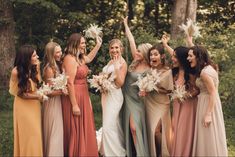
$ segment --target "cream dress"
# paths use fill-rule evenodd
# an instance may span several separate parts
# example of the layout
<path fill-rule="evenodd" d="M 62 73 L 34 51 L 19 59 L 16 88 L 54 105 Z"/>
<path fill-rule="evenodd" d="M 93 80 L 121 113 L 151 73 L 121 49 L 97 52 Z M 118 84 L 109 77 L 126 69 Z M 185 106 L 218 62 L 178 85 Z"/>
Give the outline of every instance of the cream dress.
<path fill-rule="evenodd" d="M 204 68 L 201 73 L 204 73 L 208 75 L 213 81 L 215 87 L 217 91 L 216 93 L 215 102 L 212 114 L 212 122 L 209 127 L 210 128 L 205 128 L 202 123 L 205 114 L 207 109 L 209 98 L 209 94 L 207 89 L 205 85 L 199 77 L 196 81 L 196 85 L 200 88 L 200 93 L 198 96 L 198 100 L 196 116 L 195 129 L 194 137 L 193 150 L 192 156 L 228 156 L 225 130 L 224 121 L 221 103 L 220 98 L 218 93 L 218 89 L 219 83 L 218 74 L 213 68 L 213 67 L 209 65 Z"/>

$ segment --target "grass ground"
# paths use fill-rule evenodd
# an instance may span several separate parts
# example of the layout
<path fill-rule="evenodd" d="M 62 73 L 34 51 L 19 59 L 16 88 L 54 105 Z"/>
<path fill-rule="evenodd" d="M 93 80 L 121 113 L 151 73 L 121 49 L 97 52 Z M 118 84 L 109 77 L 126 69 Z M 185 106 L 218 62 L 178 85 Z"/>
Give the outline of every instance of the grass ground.
<path fill-rule="evenodd" d="M 9 156 L 13 156 L 13 120 L 12 111 L 0 111 L 0 156 L 4 156 L 5 157 Z M 229 154 L 229 156 L 235 156 L 235 104 L 232 106 L 224 106 L 226 113 L 229 113 L 229 115 L 225 116 L 225 122 L 227 138 Z M 101 118 L 101 108 L 99 96 L 92 95 L 91 100 L 93 103 L 93 109 L 95 118 L 95 122 L 97 130 L 101 127 L 102 122 Z"/>

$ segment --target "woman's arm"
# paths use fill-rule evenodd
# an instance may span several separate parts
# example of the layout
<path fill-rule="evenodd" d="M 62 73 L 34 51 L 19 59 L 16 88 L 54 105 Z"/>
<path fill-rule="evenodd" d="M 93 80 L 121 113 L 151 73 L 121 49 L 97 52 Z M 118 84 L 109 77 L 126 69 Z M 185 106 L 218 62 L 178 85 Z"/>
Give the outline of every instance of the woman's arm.
<path fill-rule="evenodd" d="M 43 96 L 35 93 L 36 92 L 25 92 L 20 95 L 17 95 L 21 98 L 26 99 L 30 99 L 43 101 Z"/>
<path fill-rule="evenodd" d="M 173 54 L 174 50 L 168 45 L 168 41 L 171 39 L 166 35 L 163 35 L 161 40 L 163 44 L 164 47 L 171 56 L 173 56 Z"/>
<path fill-rule="evenodd" d="M 137 52 L 137 50 L 134 37 L 133 36 L 128 25 L 128 16 L 124 18 L 123 19 L 125 30 L 125 32 L 130 44 L 130 47 L 133 59 L 135 59 L 135 55 Z"/>
<path fill-rule="evenodd" d="M 212 114 L 214 109 L 216 94 L 216 89 L 213 82 L 212 78 L 209 77 L 208 74 L 202 72 L 200 76 L 207 89 L 209 93 L 209 98 L 208 105 L 205 115 L 203 123 L 205 127 L 208 127 L 212 120 Z"/>
<path fill-rule="evenodd" d="M 115 64 L 114 62 L 115 74 L 116 78 L 115 79 L 115 83 L 118 88 L 121 88 L 123 86 L 125 79 L 127 71 L 127 65 L 125 61 L 124 60 L 120 69 L 118 65 L 117 66 L 118 62 L 117 64 L 118 61 L 114 59 Z"/>
<path fill-rule="evenodd" d="M 95 57 L 97 53 L 100 48 L 102 43 L 102 39 L 98 36 L 96 38 L 96 45 L 95 46 L 90 53 L 86 56 L 85 57 L 85 61 L 86 63 L 90 63 Z"/>
<path fill-rule="evenodd" d="M 192 36 L 186 35 L 186 40 L 185 38 L 186 42 L 186 45 L 189 47 L 193 47 L 194 45 L 193 41 L 193 37 Z"/>
<path fill-rule="evenodd" d="M 80 110 L 76 100 L 74 86 L 74 82 L 77 70 L 77 67 L 78 65 L 75 58 L 73 56 L 69 55 L 67 55 L 64 59 L 63 63 L 63 67 L 65 71 L 65 73 L 68 77 L 68 84 L 67 82 L 68 89 L 68 93 L 72 107 L 74 116 L 75 115 L 80 115 Z M 83 92 L 81 91 L 80 91 L 78 92 Z"/>

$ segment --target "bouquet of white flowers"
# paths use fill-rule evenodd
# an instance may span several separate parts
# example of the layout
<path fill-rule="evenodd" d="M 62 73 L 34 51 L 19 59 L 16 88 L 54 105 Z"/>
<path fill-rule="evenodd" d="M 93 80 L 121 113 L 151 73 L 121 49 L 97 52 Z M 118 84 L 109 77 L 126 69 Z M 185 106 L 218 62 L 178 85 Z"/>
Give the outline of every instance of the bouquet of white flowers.
<path fill-rule="evenodd" d="M 151 69 L 150 73 L 148 73 L 144 76 L 140 75 L 138 76 L 138 80 L 131 85 L 137 85 L 139 87 L 140 91 L 150 92 L 154 90 L 158 91 L 158 89 L 157 85 L 160 81 L 160 74 L 162 74 L 155 69 Z"/>
<path fill-rule="evenodd" d="M 54 90 L 58 90 L 67 91 L 67 80 L 68 76 L 66 76 L 64 72 L 60 74 L 55 78 L 50 78 L 50 79 L 52 82 L 52 89 Z"/>
<path fill-rule="evenodd" d="M 178 99 L 182 102 L 189 96 L 191 95 L 188 95 L 186 89 L 185 90 L 185 85 L 182 86 L 176 85 L 174 90 L 173 91 L 170 95 L 172 100 L 174 99 Z"/>
<path fill-rule="evenodd" d="M 97 92 L 98 90 L 103 93 L 111 91 L 111 90 L 116 88 L 116 86 L 114 82 L 115 76 L 110 73 L 105 73 L 103 72 L 98 75 L 94 75 L 92 76 L 93 78 L 88 80 L 89 84 L 90 82 L 91 87 L 97 88 L 96 89 Z"/>
<path fill-rule="evenodd" d="M 94 39 L 98 36 L 100 36 L 101 38 L 102 34 L 102 28 L 97 26 L 98 25 L 92 24 L 91 23 L 89 28 L 85 30 L 85 37 Z"/>
<path fill-rule="evenodd" d="M 198 27 L 196 23 L 192 23 L 194 22 L 190 19 L 188 19 L 185 26 L 185 24 L 182 24 L 179 26 L 181 30 L 182 29 L 185 33 L 185 34 L 191 36 L 198 37 L 202 36 L 200 34 L 199 28 L 200 29 L 200 27 Z"/>
<path fill-rule="evenodd" d="M 48 100 L 48 96 L 45 95 L 48 94 L 52 92 L 52 90 L 50 86 L 48 85 L 50 84 L 47 84 L 43 83 L 41 87 L 38 89 L 36 93 L 43 97 L 43 101 L 47 101 Z"/>

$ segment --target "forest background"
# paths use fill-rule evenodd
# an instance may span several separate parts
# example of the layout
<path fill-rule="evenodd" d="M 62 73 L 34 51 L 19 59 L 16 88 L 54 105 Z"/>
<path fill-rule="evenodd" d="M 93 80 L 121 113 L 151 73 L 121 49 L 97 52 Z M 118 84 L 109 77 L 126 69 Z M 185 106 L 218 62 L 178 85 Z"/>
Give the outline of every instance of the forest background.
<path fill-rule="evenodd" d="M 0 0 L 0 101 L 0 156 L 13 156 L 13 121 L 12 117 L 13 101 L 13 97 L 8 94 L 8 87 L 10 72 L 13 67 L 13 61 L 18 47 L 23 44 L 28 43 L 34 45 L 42 61 L 46 43 L 52 39 L 60 44 L 64 50 L 67 39 L 71 33 L 78 32 L 82 32 L 92 24 L 96 24 L 103 28 L 103 42 L 102 46 L 93 62 L 89 66 L 93 74 L 98 74 L 109 59 L 108 48 L 108 42 L 113 38 L 119 38 L 123 41 L 125 48 L 124 57 L 130 65 L 131 59 L 129 51 L 128 42 L 125 36 L 122 17 L 129 16 L 129 24 L 136 40 L 137 44 L 147 42 L 154 44 L 158 43 L 164 32 L 171 34 L 171 38 L 170 45 L 174 48 L 180 45 L 185 45 L 183 32 L 177 27 L 189 18 L 196 22 L 201 28 L 201 37 L 194 40 L 195 43 L 204 45 L 208 50 L 213 59 L 218 65 L 220 70 L 219 74 L 220 80 L 219 92 L 221 97 L 225 121 L 228 147 L 230 156 L 235 156 L 235 76 L 235 2 L 232 0 L 88 0 Z M 99 93 L 95 93 L 91 88 L 90 91 L 97 130 L 101 125 L 101 112 L 100 97 Z M 95 45 L 94 41 L 87 38 L 87 47 L 88 51 Z"/>

